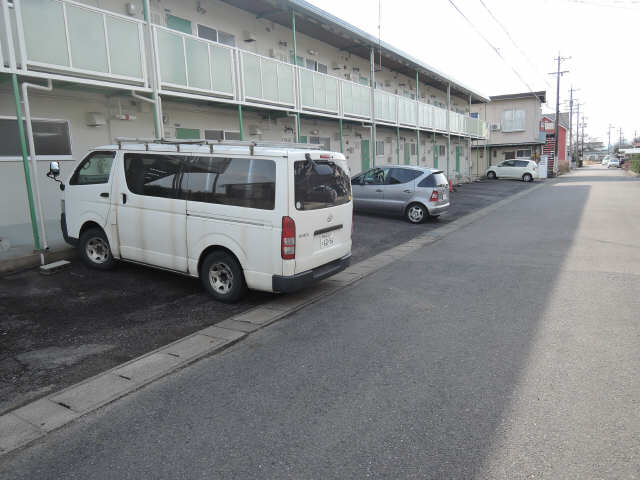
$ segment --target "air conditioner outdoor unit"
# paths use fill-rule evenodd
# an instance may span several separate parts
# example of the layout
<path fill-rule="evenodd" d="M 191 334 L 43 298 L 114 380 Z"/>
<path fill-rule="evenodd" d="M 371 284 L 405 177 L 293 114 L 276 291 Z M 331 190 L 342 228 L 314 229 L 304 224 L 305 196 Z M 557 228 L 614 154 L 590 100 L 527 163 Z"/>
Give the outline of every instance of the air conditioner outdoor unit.
<path fill-rule="evenodd" d="M 501 127 L 500 123 L 491 123 L 490 126 L 490 130 L 493 131 L 498 131 L 502 128 Z"/>

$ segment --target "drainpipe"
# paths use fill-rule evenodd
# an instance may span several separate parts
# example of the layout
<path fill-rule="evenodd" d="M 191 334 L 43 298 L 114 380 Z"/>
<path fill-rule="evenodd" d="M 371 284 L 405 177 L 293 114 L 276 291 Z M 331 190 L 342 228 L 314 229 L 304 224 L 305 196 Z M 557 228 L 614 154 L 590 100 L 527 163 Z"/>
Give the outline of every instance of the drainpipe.
<path fill-rule="evenodd" d="M 22 117 L 22 112 L 20 102 L 20 95 L 16 73 L 11 73 L 12 83 L 18 127 L 18 131 L 20 142 L 27 193 L 32 230 L 34 245 L 34 250 L 41 251 L 35 206 L 34 201 L 28 159 L 28 154 Z M 43 260 L 41 252 L 41 263 L 44 264 Z"/>
<path fill-rule="evenodd" d="M 243 118 L 242 105 L 238 103 L 238 117 L 239 131 L 239 135 L 241 142 L 243 139 Z"/>
<path fill-rule="evenodd" d="M 417 126 L 417 142 L 416 146 L 417 160 L 417 164 L 420 165 L 420 126 L 419 119 L 420 115 L 419 104 L 419 75 L 416 70 L 416 108 L 417 114 L 416 118 Z"/>
<path fill-rule="evenodd" d="M 297 52 L 296 33 L 295 16 L 295 12 L 293 8 L 291 10 L 291 24 L 292 32 L 293 54 L 294 66 L 298 67 L 297 66 Z M 297 128 L 297 140 L 300 136 L 300 116 L 299 112 L 296 116 Z"/>
<path fill-rule="evenodd" d="M 299 143 L 300 134 L 300 130 L 299 115 L 295 113 L 293 113 L 287 112 L 287 117 L 292 117 L 296 119 L 297 125 L 295 141 L 295 143 Z"/>
<path fill-rule="evenodd" d="M 375 70 L 374 66 L 375 60 L 374 51 L 373 47 L 370 47 L 370 99 L 371 121 L 372 128 L 371 129 L 371 134 L 372 148 L 370 151 L 372 157 L 371 166 L 375 168 L 375 162 L 377 154 L 376 147 L 376 135 L 375 112 L 375 94 L 374 90 L 375 86 Z"/>
<path fill-rule="evenodd" d="M 447 178 L 450 179 L 450 173 L 449 171 L 451 142 L 450 127 L 450 92 L 451 86 L 449 82 L 447 85 L 447 114 L 446 118 L 447 136 L 447 143 L 446 162 L 446 166 Z"/>
<path fill-rule="evenodd" d="M 154 127 L 154 131 L 156 138 L 163 138 L 164 134 L 163 130 L 161 113 L 159 89 L 157 73 L 158 70 L 154 37 L 152 33 L 152 25 L 150 19 L 149 10 L 150 12 L 149 0 L 143 0 L 143 17 L 147 25 L 149 47 L 151 51 L 151 62 L 153 75 L 151 75 L 153 92 L 152 95 L 154 107 L 153 109 Z"/>
<path fill-rule="evenodd" d="M 343 148 L 343 122 L 342 118 L 339 118 L 339 126 L 340 144 L 340 152 L 343 153 L 344 153 Z"/>
<path fill-rule="evenodd" d="M 46 86 L 24 82 L 22 84 L 22 94 L 24 105 L 25 117 L 25 121 L 27 129 L 27 137 L 34 178 L 35 194 L 37 209 L 40 214 L 40 225 L 43 243 L 40 252 L 41 264 L 44 265 L 44 257 L 43 252 L 49 249 L 48 245 L 41 198 L 39 187 L 38 177 L 37 156 L 35 150 L 33 130 L 28 93 L 28 88 L 45 91 L 52 91 L 52 80 L 48 78 Z"/>

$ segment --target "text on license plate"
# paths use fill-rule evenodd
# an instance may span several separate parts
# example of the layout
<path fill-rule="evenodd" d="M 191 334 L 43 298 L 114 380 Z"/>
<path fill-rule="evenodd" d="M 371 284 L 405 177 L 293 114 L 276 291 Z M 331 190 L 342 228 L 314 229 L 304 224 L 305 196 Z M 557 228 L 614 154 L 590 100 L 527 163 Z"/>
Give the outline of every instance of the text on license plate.
<path fill-rule="evenodd" d="M 335 244 L 335 237 L 333 232 L 326 232 L 328 233 L 324 233 L 319 236 L 319 249 L 323 249 L 331 247 Z"/>

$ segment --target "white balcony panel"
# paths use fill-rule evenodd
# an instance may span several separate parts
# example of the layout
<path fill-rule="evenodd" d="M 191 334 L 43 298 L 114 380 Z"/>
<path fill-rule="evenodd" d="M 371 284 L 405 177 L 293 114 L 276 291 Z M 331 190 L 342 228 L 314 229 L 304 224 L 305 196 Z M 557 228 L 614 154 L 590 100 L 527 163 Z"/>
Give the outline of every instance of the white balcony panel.
<path fill-rule="evenodd" d="M 245 90 L 245 98 L 250 101 L 261 102 L 294 106 L 294 79 L 293 66 L 288 64 L 271 59 L 246 52 L 242 52 L 243 75 Z"/>
<path fill-rule="evenodd" d="M 23 28 L 26 47 L 26 54 L 29 61 L 58 66 L 70 67 L 67 45 L 63 7 L 62 3 L 49 0 L 26 0 L 21 3 Z"/>
<path fill-rule="evenodd" d="M 364 117 L 370 118 L 370 87 L 343 80 L 342 85 L 343 109 L 345 115 Z"/>
<path fill-rule="evenodd" d="M 79 76 L 96 77 L 105 77 L 111 80 L 133 83 L 146 83 L 144 77 L 142 43 L 142 22 L 119 15 L 74 3 L 54 0 L 24 0 L 15 6 L 18 13 L 17 21 L 21 22 L 24 35 L 24 52 L 28 67 L 53 71 L 67 71 Z"/>
<path fill-rule="evenodd" d="M 142 54 L 141 47 L 138 36 L 138 32 L 141 27 L 136 23 L 114 17 L 107 16 L 106 20 L 109 42 L 109 47 L 111 66 L 111 71 L 113 74 L 137 78 L 142 78 L 143 74 L 142 67 Z"/>
<path fill-rule="evenodd" d="M 219 92 L 233 94 L 234 90 L 233 83 L 233 50 L 229 48 L 211 44 L 210 49 L 212 84 L 213 90 Z"/>
<path fill-rule="evenodd" d="M 211 70 L 209 64 L 209 57 L 208 46 L 206 43 L 190 38 L 185 38 L 185 51 L 187 63 L 187 77 L 189 86 L 195 88 L 209 90 L 211 89 Z"/>
<path fill-rule="evenodd" d="M 415 101 L 407 98 L 400 97 L 398 98 L 399 104 L 399 123 L 416 126 L 416 108 L 417 106 Z"/>
<path fill-rule="evenodd" d="M 86 70 L 108 73 L 109 69 L 107 55 L 107 49 L 103 17 L 103 15 L 97 12 L 88 10 L 67 4 L 66 8 L 69 37 L 73 67 Z"/>
<path fill-rule="evenodd" d="M 396 123 L 397 119 L 397 97 L 393 94 L 377 89 L 375 91 L 375 114 L 376 120 L 392 123 Z"/>
<path fill-rule="evenodd" d="M 316 110 L 331 113 L 338 113 L 338 79 L 325 74 L 315 72 L 304 68 L 299 68 L 300 76 L 301 102 L 303 109 Z"/>
<path fill-rule="evenodd" d="M 187 87 L 187 79 L 185 57 L 184 47 L 182 37 L 178 34 L 162 29 L 157 30 L 157 36 L 159 56 L 160 72 L 162 82 Z"/>

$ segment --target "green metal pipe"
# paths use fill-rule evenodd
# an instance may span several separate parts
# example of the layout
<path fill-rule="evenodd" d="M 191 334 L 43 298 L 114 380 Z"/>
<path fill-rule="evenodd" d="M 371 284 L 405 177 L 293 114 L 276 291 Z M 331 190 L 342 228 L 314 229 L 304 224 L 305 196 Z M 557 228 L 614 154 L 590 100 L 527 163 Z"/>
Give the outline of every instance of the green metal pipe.
<path fill-rule="evenodd" d="M 301 130 L 301 123 L 300 114 L 298 113 L 296 114 L 297 126 L 297 142 L 300 142 Z"/>
<path fill-rule="evenodd" d="M 340 145 L 340 152 L 343 153 L 344 153 L 343 146 L 343 122 L 342 118 L 339 118 L 339 125 Z"/>
<path fill-rule="evenodd" d="M 238 118 L 239 130 L 239 134 L 240 140 L 243 140 L 243 118 L 242 105 L 238 103 Z"/>
<path fill-rule="evenodd" d="M 396 150 L 397 156 L 397 164 L 400 164 L 400 134 L 399 127 L 396 127 L 397 133 L 397 146 Z"/>
<path fill-rule="evenodd" d="M 417 134 L 417 141 L 416 148 L 417 160 L 417 164 L 420 165 L 420 141 L 419 118 L 420 114 L 419 109 L 417 113 L 416 120 L 418 125 L 418 129 L 416 130 Z M 419 99 L 419 75 L 417 71 L 416 72 L 416 105 L 418 105 Z"/>
<path fill-rule="evenodd" d="M 34 250 L 41 250 L 38 228 L 30 176 L 30 171 L 28 161 L 28 155 L 20 102 L 20 97 L 17 76 L 14 72 L 12 75 L 12 83 L 18 127 L 18 133 L 20 141 L 24 172 L 27 191 L 28 200 L 31 223 L 34 242 Z"/>
<path fill-rule="evenodd" d="M 159 127 L 159 117 L 158 106 L 157 101 L 158 97 L 156 81 L 157 81 L 157 77 L 154 76 L 153 84 L 154 88 L 152 93 L 152 97 L 154 101 L 153 108 L 154 129 L 155 137 L 160 139 L 161 133 Z M 148 4 L 148 0 L 143 0 L 143 16 L 144 20 L 147 24 L 147 28 L 149 29 L 149 40 L 151 44 L 153 41 L 153 36 L 150 30 L 151 26 L 149 19 Z M 154 70 L 156 67 L 155 62 L 152 58 L 154 66 Z M 153 45 L 151 55 L 154 56 L 153 49 Z"/>

